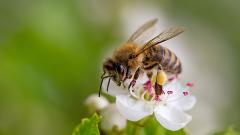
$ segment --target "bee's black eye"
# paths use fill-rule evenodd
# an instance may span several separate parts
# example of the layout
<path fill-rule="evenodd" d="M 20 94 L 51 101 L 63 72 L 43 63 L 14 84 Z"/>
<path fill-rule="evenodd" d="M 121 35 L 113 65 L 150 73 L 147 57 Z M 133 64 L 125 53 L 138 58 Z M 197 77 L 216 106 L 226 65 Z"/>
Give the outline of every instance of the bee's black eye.
<path fill-rule="evenodd" d="M 123 65 L 119 64 L 117 64 L 116 67 L 118 73 L 124 73 L 124 69 Z"/>

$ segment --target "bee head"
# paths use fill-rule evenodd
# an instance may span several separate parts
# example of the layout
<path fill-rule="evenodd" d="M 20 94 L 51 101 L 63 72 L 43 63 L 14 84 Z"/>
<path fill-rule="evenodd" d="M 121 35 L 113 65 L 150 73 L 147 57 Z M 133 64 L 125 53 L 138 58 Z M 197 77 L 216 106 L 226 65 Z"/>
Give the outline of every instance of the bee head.
<path fill-rule="evenodd" d="M 121 83 L 123 80 L 125 76 L 126 68 L 121 63 L 115 62 L 111 59 L 108 59 L 108 60 L 104 62 L 103 67 L 104 70 L 111 76 L 112 76 L 113 80 L 119 85 L 121 85 Z"/>

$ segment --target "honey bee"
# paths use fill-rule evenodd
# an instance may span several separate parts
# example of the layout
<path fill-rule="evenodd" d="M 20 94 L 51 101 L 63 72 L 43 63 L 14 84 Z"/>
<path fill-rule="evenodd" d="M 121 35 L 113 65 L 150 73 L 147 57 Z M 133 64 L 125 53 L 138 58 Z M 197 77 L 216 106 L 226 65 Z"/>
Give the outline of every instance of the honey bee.
<path fill-rule="evenodd" d="M 154 86 L 156 95 L 160 95 L 163 92 L 162 87 L 166 80 L 166 76 L 165 72 L 168 74 L 176 75 L 180 74 L 182 70 L 182 66 L 180 61 L 178 57 L 174 53 L 168 49 L 159 44 L 162 43 L 180 34 L 186 30 L 182 27 L 173 27 L 164 31 L 145 43 L 139 45 L 134 41 L 141 36 L 145 32 L 151 28 L 157 23 L 157 19 L 153 19 L 143 24 L 139 29 L 134 32 L 132 36 L 128 39 L 126 43 L 116 50 L 115 51 L 112 57 L 107 59 L 103 64 L 103 73 L 101 77 L 101 82 L 99 92 L 99 97 L 101 93 L 101 87 L 104 79 L 108 79 L 107 88 L 107 92 L 111 79 L 120 87 L 127 79 L 131 79 L 128 88 L 129 89 L 134 86 L 138 78 L 141 73 L 147 72 L 149 78 L 153 77 L 152 76 L 152 71 L 155 67 L 157 70 L 156 81 Z"/>

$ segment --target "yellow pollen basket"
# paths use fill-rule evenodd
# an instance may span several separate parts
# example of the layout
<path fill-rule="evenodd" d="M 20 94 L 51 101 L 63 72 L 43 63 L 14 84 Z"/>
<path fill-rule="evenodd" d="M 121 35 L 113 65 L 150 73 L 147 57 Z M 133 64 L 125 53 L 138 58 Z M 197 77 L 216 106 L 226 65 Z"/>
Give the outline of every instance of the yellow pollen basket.
<path fill-rule="evenodd" d="M 162 85 L 164 85 L 167 80 L 167 75 L 163 70 L 159 70 L 161 71 L 158 71 L 157 78 L 157 84 Z"/>

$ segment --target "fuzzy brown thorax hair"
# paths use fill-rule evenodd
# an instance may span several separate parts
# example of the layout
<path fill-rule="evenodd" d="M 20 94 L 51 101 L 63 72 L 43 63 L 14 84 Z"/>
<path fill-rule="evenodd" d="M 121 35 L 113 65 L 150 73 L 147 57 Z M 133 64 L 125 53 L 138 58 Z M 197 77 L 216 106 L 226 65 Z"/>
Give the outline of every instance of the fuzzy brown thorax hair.
<path fill-rule="evenodd" d="M 141 65 L 142 57 L 142 55 L 139 55 L 139 56 L 135 58 L 129 59 L 129 56 L 135 54 L 138 50 L 139 52 L 139 47 L 137 47 L 137 45 L 132 44 L 128 43 L 119 48 L 114 52 L 114 56 L 113 57 L 114 61 L 118 62 L 124 65 L 124 66 L 128 66 L 134 68 L 136 68 Z"/>

